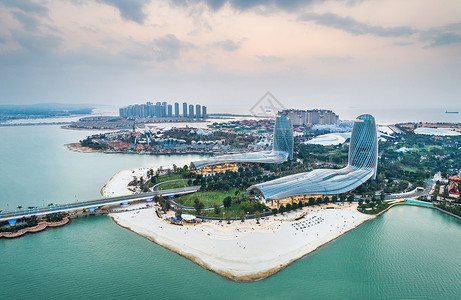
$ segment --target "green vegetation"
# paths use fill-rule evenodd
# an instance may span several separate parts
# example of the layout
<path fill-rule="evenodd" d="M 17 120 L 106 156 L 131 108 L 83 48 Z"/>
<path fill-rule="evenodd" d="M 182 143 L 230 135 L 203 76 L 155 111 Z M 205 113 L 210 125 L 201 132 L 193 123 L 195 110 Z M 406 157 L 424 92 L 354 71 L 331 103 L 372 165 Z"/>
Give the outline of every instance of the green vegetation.
<path fill-rule="evenodd" d="M 228 191 L 220 190 L 202 191 L 190 194 L 179 196 L 175 201 L 180 204 L 184 206 L 193 207 L 196 199 L 204 203 L 206 207 L 216 204 L 220 205 L 224 200 L 227 197 L 235 194 L 236 191 L 241 192 L 238 188 L 232 188 Z"/>
<path fill-rule="evenodd" d="M 186 181 L 180 181 L 176 182 L 170 182 L 163 184 L 158 187 L 160 191 L 161 190 L 164 190 L 180 188 L 186 187 L 188 186 L 188 182 Z"/>
<path fill-rule="evenodd" d="M 435 206 L 441 209 L 449 212 L 461 217 L 461 205 L 457 204 L 452 204 L 447 201 L 442 201 L 442 202 L 435 204 Z"/>
<path fill-rule="evenodd" d="M 241 218 L 242 214 L 242 210 L 246 215 L 260 214 L 262 212 L 268 212 L 269 210 L 266 205 L 252 198 L 247 194 L 242 194 L 238 189 L 232 189 L 236 191 L 231 195 L 229 192 L 223 201 L 227 205 L 223 208 L 219 208 L 217 203 L 213 205 L 214 209 L 210 210 L 200 211 L 200 214 L 197 210 L 198 203 L 202 203 L 201 200 L 196 199 L 193 206 L 195 209 L 195 211 L 187 211 L 187 213 L 209 217 L 226 218 Z"/>

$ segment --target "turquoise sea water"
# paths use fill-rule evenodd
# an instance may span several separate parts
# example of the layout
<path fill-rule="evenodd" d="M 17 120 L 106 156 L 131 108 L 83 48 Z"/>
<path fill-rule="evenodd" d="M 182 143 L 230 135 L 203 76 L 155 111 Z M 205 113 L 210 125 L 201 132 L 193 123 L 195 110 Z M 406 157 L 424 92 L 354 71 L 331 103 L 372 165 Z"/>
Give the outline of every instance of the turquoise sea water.
<path fill-rule="evenodd" d="M 81 299 L 147 299 L 198 299 L 278 299 L 283 298 L 308 299 L 461 299 L 461 221 L 443 213 L 429 208 L 410 206 L 396 206 L 375 220 L 366 223 L 299 260 L 280 272 L 264 280 L 253 283 L 236 283 L 223 278 L 168 250 L 117 225 L 107 216 L 78 219 L 66 226 L 12 240 L 0 240 L 0 299 L 51 299 L 58 298 Z M 68 151 L 61 145 L 83 138 L 88 132 L 63 130 L 55 126 L 0 128 L 1 147 L 0 198 L 1 206 L 36 205 L 42 197 L 56 202 L 76 195 L 80 199 L 99 197 L 99 188 L 117 171 L 124 168 L 171 164 L 190 157 L 161 157 L 126 155 L 83 154 Z"/>
<path fill-rule="evenodd" d="M 59 126 L 28 126 L 26 127 L 0 127 L 0 139 L 1 143 L 0 152 L 0 180 L 0 210 L 13 210 L 19 205 L 25 208 L 29 206 L 42 206 L 51 203 L 66 203 L 101 198 L 100 189 L 114 174 L 120 170 L 128 168 L 170 166 L 174 163 L 179 166 L 189 164 L 191 160 L 199 158 L 199 155 L 182 155 L 178 156 L 162 155 L 157 156 L 124 154 L 82 153 L 70 151 L 64 145 L 68 143 L 77 142 L 89 135 L 98 133 L 93 131 L 62 130 Z"/>
<path fill-rule="evenodd" d="M 396 206 L 375 220 L 366 223 L 291 265 L 282 271 L 265 280 L 253 283 L 234 283 L 202 268 L 190 261 L 153 243 L 146 239 L 116 225 L 109 217 L 92 217 L 76 220 L 67 226 L 14 240 L 0 241 L 0 283 L 0 299 L 27 298 L 41 299 L 48 298 L 79 298 L 94 299 L 99 298 L 122 299 L 241 299 L 278 299 L 283 298 L 306 299 L 459 299 L 461 295 L 461 221 L 433 209 L 407 206 Z"/>

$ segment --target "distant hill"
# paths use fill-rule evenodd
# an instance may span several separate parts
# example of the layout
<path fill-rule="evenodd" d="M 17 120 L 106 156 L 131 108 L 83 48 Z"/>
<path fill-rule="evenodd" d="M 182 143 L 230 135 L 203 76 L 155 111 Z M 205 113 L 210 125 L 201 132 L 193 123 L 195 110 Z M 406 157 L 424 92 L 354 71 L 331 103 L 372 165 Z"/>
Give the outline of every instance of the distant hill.
<path fill-rule="evenodd" d="M 7 116 L 15 116 L 19 115 L 26 116 L 62 116 L 71 115 L 90 114 L 95 107 L 91 105 L 85 104 L 73 104 L 51 103 L 39 103 L 41 104 L 23 105 L 0 105 L 0 115 Z"/>

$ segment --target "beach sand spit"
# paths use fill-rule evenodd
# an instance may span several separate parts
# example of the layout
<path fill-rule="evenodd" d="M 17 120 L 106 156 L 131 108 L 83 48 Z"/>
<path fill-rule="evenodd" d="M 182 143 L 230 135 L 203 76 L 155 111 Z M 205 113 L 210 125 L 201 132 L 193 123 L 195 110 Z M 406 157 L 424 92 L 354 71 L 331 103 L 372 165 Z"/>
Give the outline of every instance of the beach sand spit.
<path fill-rule="evenodd" d="M 356 210 L 356 205 L 346 205 L 328 209 L 322 206 L 303 208 L 308 213 L 302 219 L 295 221 L 286 221 L 304 213 L 300 210 L 283 215 L 273 216 L 263 219 L 257 225 L 255 220 L 235 221 L 230 225 L 216 221 L 206 222 L 199 225 L 179 226 L 170 224 L 157 217 L 154 208 L 134 211 L 110 214 L 116 223 L 162 246 L 187 258 L 205 268 L 233 281 L 244 282 L 258 281 L 268 277 L 283 269 L 292 263 L 368 220 L 375 217 L 361 213 Z"/>

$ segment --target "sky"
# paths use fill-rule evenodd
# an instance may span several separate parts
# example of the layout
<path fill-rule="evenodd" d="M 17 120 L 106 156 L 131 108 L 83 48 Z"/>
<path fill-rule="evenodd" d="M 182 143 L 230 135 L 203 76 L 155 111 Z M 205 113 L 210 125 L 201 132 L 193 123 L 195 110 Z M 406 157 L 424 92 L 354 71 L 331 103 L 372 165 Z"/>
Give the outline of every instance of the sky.
<path fill-rule="evenodd" d="M 415 119 L 422 112 L 453 110 L 461 111 L 461 0 L 344 0 L 235 0 L 166 0 L 162 1 L 140 0 L 66 0 L 56 1 L 34 0 L 0 0 L 0 104 L 24 104 L 50 102 L 105 104 L 120 106 L 149 101 L 184 101 L 206 105 L 211 113 L 247 113 L 269 91 L 286 108 L 310 109 L 321 108 L 331 109 L 346 117 L 365 112 L 380 114 L 396 112 L 412 114 Z"/>

